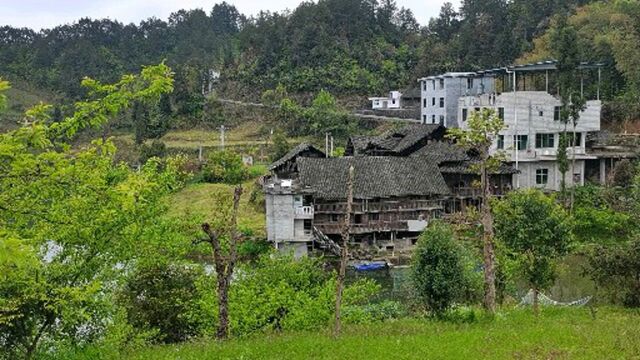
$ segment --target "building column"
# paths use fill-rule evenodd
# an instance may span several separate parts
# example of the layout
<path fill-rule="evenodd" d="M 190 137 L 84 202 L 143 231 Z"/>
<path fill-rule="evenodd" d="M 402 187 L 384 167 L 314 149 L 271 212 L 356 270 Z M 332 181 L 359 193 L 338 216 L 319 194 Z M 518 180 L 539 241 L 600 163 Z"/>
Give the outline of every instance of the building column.
<path fill-rule="evenodd" d="M 605 185 L 606 183 L 606 160 L 603 158 L 601 158 L 600 161 L 600 173 L 599 171 L 600 179 L 600 185 Z"/>

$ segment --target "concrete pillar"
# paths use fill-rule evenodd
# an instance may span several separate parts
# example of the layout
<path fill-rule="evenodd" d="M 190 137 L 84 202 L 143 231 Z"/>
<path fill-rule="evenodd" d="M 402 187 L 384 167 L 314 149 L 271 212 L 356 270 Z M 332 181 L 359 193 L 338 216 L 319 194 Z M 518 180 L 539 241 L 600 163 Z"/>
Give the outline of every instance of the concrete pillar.
<path fill-rule="evenodd" d="M 606 160 L 603 158 L 601 158 L 600 161 L 600 173 L 599 171 L 600 179 L 600 183 L 601 185 L 605 185 L 606 183 Z"/>

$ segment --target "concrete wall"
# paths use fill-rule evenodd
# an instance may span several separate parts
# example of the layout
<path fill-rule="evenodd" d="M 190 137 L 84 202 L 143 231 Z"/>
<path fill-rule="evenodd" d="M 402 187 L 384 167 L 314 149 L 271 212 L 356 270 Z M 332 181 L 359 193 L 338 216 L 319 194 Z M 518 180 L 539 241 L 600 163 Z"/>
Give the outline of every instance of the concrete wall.
<path fill-rule="evenodd" d="M 308 249 L 306 243 L 282 243 L 278 245 L 278 251 L 282 253 L 287 254 L 292 253 L 295 259 L 297 259 L 308 255 Z"/>
<path fill-rule="evenodd" d="M 290 242 L 295 240 L 294 225 L 294 199 L 293 195 L 287 194 L 265 194 L 266 208 L 266 217 L 268 241 L 276 243 L 279 242 Z"/>
<path fill-rule="evenodd" d="M 518 169 L 520 170 L 520 174 L 514 175 L 514 187 L 518 179 L 520 188 L 537 188 L 545 190 L 558 191 L 561 189 L 561 181 L 562 175 L 559 170 L 556 161 L 535 161 L 531 162 L 522 162 L 518 164 Z M 584 172 L 585 160 L 576 160 L 575 164 L 575 168 L 572 169 L 572 164 L 570 159 L 570 165 L 565 180 L 567 186 L 573 186 L 574 174 L 577 181 L 575 185 L 584 185 Z M 540 185 L 536 183 L 536 169 L 548 169 L 548 183 L 545 185 Z"/>

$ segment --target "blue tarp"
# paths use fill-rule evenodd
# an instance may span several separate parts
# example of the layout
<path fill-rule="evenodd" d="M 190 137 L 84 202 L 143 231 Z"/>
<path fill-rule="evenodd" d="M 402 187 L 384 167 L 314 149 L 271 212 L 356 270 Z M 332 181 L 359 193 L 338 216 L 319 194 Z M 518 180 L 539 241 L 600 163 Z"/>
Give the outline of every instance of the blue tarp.
<path fill-rule="evenodd" d="M 366 263 L 353 265 L 356 271 L 370 271 L 384 269 L 388 266 L 385 262 L 373 262 L 371 263 Z"/>

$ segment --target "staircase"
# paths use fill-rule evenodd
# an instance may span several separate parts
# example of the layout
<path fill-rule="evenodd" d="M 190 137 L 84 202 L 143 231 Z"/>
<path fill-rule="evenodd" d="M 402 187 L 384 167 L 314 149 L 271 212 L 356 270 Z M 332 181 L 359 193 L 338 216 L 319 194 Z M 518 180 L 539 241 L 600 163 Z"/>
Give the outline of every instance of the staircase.
<path fill-rule="evenodd" d="M 337 256 L 341 256 L 341 247 L 314 226 L 313 231 L 314 240 L 319 248 L 332 253 Z"/>

